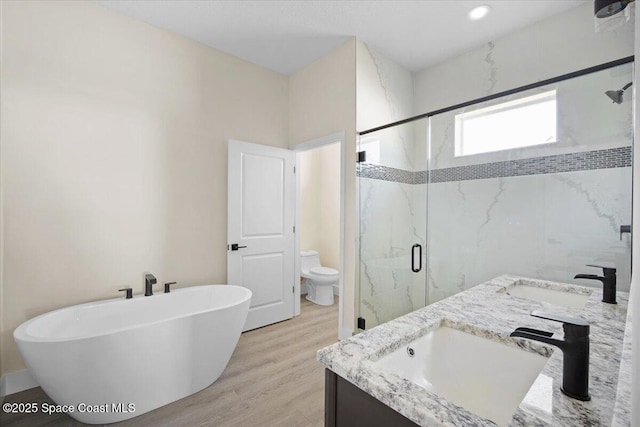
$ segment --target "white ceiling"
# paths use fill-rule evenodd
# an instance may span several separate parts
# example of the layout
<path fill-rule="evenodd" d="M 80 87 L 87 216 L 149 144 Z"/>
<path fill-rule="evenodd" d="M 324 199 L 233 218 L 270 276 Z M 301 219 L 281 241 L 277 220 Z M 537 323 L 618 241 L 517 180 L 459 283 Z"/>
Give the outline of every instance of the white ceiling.
<path fill-rule="evenodd" d="M 161 28 L 166 29 L 251 62 L 281 73 L 289 75 L 326 54 L 354 36 L 363 41 L 410 71 L 416 71 L 463 53 L 499 37 L 584 3 L 586 0 L 535 0 L 363 1 L 320 1 L 314 0 L 276 1 L 114 0 L 95 0 L 100 4 Z M 485 19 L 473 22 L 467 18 L 467 11 L 480 4 L 489 4 L 493 10 Z"/>

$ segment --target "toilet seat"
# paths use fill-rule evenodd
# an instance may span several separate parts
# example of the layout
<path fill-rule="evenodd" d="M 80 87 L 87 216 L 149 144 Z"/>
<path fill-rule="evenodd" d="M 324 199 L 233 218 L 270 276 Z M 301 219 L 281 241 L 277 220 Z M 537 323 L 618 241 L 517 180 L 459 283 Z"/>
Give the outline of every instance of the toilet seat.
<path fill-rule="evenodd" d="M 311 268 L 309 272 L 312 274 L 316 274 L 320 276 L 330 276 L 337 275 L 338 271 L 332 268 L 326 267 L 313 267 L 315 268 Z"/>

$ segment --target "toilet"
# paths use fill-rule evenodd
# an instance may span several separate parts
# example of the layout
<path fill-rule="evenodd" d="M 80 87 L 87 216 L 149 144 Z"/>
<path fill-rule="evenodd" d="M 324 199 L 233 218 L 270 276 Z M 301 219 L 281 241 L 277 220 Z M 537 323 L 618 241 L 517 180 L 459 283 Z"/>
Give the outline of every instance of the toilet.
<path fill-rule="evenodd" d="M 318 251 L 301 251 L 301 276 L 307 289 L 307 300 L 319 305 L 328 306 L 334 304 L 334 299 L 333 286 L 338 283 L 339 277 L 339 272 L 331 268 L 321 266 L 319 255 Z"/>

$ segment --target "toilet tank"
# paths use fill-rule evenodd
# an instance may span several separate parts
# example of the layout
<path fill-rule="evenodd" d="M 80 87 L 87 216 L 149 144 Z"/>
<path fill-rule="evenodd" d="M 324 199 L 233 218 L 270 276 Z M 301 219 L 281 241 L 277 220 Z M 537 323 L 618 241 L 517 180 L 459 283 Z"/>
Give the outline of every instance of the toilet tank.
<path fill-rule="evenodd" d="M 301 254 L 301 272 L 308 272 L 311 268 L 320 267 L 321 265 L 319 257 L 319 252 L 311 250 L 309 251 L 301 251 L 300 256 Z"/>

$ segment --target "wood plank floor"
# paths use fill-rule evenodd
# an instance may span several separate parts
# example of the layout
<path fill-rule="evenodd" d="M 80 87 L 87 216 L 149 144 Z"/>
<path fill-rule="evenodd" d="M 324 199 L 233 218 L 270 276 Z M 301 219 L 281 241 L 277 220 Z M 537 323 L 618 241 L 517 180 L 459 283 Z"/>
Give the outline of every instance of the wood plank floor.
<path fill-rule="evenodd" d="M 135 418 L 111 425 L 140 427 L 153 426 L 199 427 L 210 426 L 254 426 L 319 427 L 323 425 L 324 409 L 324 369 L 315 359 L 316 350 L 338 341 L 338 302 L 330 307 L 317 306 L 302 298 L 301 303 L 301 315 L 290 320 L 255 330 L 243 333 L 229 364 L 222 375 L 213 385 L 198 393 Z M 24 415 L 6 414 L 0 411 L 0 426 L 7 427 L 68 426 L 79 426 L 84 425 L 63 414 L 46 415 L 41 413 Z M 7 396 L 3 402 L 45 402 L 54 404 L 40 387 Z"/>

